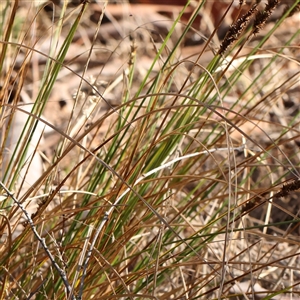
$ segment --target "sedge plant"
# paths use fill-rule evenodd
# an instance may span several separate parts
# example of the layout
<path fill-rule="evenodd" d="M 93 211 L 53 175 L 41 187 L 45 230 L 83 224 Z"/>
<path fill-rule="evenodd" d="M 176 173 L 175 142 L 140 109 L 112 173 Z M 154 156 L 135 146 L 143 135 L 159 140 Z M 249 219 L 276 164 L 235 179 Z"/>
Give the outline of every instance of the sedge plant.
<path fill-rule="evenodd" d="M 211 3 L 187 1 L 176 14 L 159 21 L 164 31 L 158 32 L 156 21 L 129 24 L 112 16 L 110 11 L 132 9 L 127 2 L 117 3 L 83 1 L 77 6 L 65 0 L 58 6 L 46 3 L 4 1 L 1 5 L 1 165 L 1 196 L 0 299 L 242 299 L 290 297 L 300 298 L 299 281 L 299 204 L 295 200 L 300 187 L 299 116 L 299 51 L 300 30 L 289 26 L 299 9 L 300 1 L 296 1 L 282 9 L 278 1 L 269 0 L 266 4 L 227 3 L 218 21 L 212 26 L 199 25 L 199 16 L 212 13 Z M 122 35 L 109 39 L 102 30 L 107 24 L 108 17 Z M 199 44 L 192 55 L 186 54 L 186 43 L 195 37 Z M 223 38 L 217 34 L 234 9 L 231 22 Z M 70 86 L 75 87 L 67 102 L 61 95 L 69 91 Z M 100 12 L 95 19 L 89 18 L 95 11 Z"/>

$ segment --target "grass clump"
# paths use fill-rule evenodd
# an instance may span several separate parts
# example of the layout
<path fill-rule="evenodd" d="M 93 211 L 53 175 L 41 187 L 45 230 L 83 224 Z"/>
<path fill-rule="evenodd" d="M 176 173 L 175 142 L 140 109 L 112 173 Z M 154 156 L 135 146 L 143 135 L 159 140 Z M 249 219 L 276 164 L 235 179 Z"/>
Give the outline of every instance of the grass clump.
<path fill-rule="evenodd" d="M 30 2 L 8 1 L 2 4 L 1 61 L 1 199 L 0 298 L 5 299 L 187 299 L 259 298 L 299 297 L 299 204 L 297 200 L 299 189 L 299 71 L 299 30 L 292 26 L 300 1 L 283 8 L 278 1 L 270 1 L 265 5 L 226 4 L 213 25 L 202 22 L 221 2 L 193 4 L 190 0 L 170 19 L 170 14 L 158 21 L 148 21 L 146 14 L 129 13 L 120 17 L 126 9 L 138 13 L 138 7 L 127 3 L 92 3 L 85 1 L 78 5 L 65 1 L 60 6 L 45 3 L 37 6 Z M 231 23 L 223 40 L 218 34 L 229 19 Z"/>

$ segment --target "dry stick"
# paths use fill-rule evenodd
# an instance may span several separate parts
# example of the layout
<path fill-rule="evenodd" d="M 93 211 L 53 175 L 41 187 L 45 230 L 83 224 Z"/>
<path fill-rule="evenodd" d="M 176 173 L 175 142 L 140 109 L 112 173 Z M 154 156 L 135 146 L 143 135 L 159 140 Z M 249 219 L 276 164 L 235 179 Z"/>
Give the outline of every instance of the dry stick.
<path fill-rule="evenodd" d="M 27 211 L 23 206 L 14 196 L 4 184 L 3 184 L 1 180 L 0 183 L 1 187 L 5 190 L 8 196 L 15 202 L 17 206 L 21 209 L 29 223 L 32 230 L 38 240 L 41 244 L 45 251 L 51 261 L 51 262 L 60 275 L 67 290 L 68 294 L 72 294 L 71 289 L 71 287 L 68 281 L 66 274 L 63 269 L 61 269 L 54 259 L 54 257 L 49 250 L 45 242 L 45 239 L 41 237 L 37 231 L 32 219 L 31 218 Z M 76 300 L 76 299 L 73 294 L 71 297 L 72 299 Z"/>

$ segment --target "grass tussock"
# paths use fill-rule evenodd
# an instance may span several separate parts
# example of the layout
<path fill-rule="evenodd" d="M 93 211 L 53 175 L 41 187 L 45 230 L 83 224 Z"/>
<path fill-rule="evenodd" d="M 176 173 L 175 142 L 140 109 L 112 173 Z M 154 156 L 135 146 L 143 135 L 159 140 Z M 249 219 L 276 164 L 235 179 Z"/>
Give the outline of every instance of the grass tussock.
<path fill-rule="evenodd" d="M 300 299 L 299 224 L 300 155 L 299 48 L 299 1 L 283 3 L 270 0 L 264 4 L 220 1 L 194 3 L 189 1 L 174 13 L 168 6 L 131 5 L 124 1 L 111 4 L 106 1 L 57 1 L 40 3 L 36 1 L 2 1 L 0 5 L 0 81 L 1 87 L 0 206 L 0 299 L 293 299 Z"/>

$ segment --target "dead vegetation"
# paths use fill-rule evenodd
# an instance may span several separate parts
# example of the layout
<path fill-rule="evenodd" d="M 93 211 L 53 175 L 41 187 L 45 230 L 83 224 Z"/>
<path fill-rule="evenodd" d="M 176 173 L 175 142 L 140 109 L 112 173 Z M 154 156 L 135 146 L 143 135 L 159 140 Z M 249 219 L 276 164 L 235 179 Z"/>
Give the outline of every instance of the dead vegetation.
<path fill-rule="evenodd" d="M 113 3 L 92 1 L 55 1 L 35 6 L 33 2 L 8 2 L 1 7 L 3 30 L 1 37 L 1 184 L 0 299 L 8 299 L 136 299 L 300 299 L 299 222 L 300 155 L 299 44 L 299 1 L 268 1 L 260 3 L 216 1 L 178 1 L 173 4 L 142 1 Z M 23 121 L 16 136 L 17 120 Z"/>

